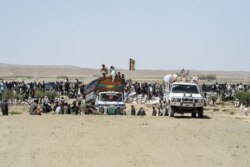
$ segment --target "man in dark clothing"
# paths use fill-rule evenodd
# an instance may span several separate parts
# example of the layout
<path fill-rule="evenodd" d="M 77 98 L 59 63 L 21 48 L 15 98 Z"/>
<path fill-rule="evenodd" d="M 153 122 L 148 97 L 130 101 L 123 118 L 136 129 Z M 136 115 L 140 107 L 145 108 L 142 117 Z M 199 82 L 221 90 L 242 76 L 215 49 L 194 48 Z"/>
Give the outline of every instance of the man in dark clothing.
<path fill-rule="evenodd" d="M 107 73 L 108 75 L 108 70 L 103 63 L 102 67 L 101 72 L 103 76 L 103 78 L 106 78 Z"/>
<path fill-rule="evenodd" d="M 97 114 L 97 110 L 95 106 L 95 102 L 92 102 L 90 105 L 86 106 L 85 114 L 87 115 L 92 114 Z"/>
<path fill-rule="evenodd" d="M 136 110 L 134 106 L 135 105 L 131 105 L 131 115 L 134 115 L 132 116 L 136 115 Z"/>
<path fill-rule="evenodd" d="M 116 77 L 119 79 L 121 79 L 121 74 L 122 73 L 118 72 Z"/>
<path fill-rule="evenodd" d="M 153 106 L 152 116 L 156 116 L 157 114 L 157 112 L 155 106 Z"/>
<path fill-rule="evenodd" d="M 1 110 L 3 115 L 6 116 L 8 115 L 8 104 L 6 98 L 1 105 Z"/>
<path fill-rule="evenodd" d="M 161 111 L 161 107 L 158 107 L 158 116 L 163 116 L 163 112 Z"/>
<path fill-rule="evenodd" d="M 125 75 L 123 73 L 121 76 L 122 81 L 125 83 L 126 79 L 125 81 Z"/>
<path fill-rule="evenodd" d="M 45 90 L 45 82 L 43 80 L 41 87 L 44 92 Z"/>
<path fill-rule="evenodd" d="M 143 107 L 141 107 L 137 114 L 137 116 L 146 116 L 145 109 L 144 111 Z"/>
<path fill-rule="evenodd" d="M 56 112 L 56 108 L 59 106 L 59 102 L 57 101 L 56 100 L 54 107 L 53 106 L 53 111 Z"/>
<path fill-rule="evenodd" d="M 126 115 L 126 111 L 125 113 L 120 107 L 117 107 L 116 110 L 116 115 Z"/>
<path fill-rule="evenodd" d="M 79 108 L 80 107 L 76 106 L 76 102 L 75 100 L 72 104 L 71 110 L 70 108 L 71 114 L 73 114 L 78 115 L 79 109 Z"/>

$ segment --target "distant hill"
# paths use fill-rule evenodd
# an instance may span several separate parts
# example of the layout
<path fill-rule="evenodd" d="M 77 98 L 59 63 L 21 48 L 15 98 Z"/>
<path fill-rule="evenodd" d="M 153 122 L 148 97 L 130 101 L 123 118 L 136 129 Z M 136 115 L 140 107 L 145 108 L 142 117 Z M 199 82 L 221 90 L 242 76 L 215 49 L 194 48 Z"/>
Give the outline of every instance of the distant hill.
<path fill-rule="evenodd" d="M 24 65 L 6 64 L 0 63 L 0 78 L 13 80 L 14 79 L 29 79 L 31 78 L 43 80 L 45 78 L 52 80 L 55 79 L 59 80 L 65 77 L 72 78 L 81 78 L 85 80 L 87 77 L 89 81 L 90 80 L 99 76 L 100 76 L 100 69 L 83 68 L 75 66 L 70 66 L 64 65 L 66 66 L 47 65 L 43 66 L 44 65 Z M 238 71 L 206 71 L 190 70 L 190 75 L 193 76 L 216 75 L 219 82 L 250 82 L 250 72 Z M 129 72 L 128 70 L 120 69 L 117 70 L 123 73 L 128 79 L 130 75 L 130 78 L 143 81 L 161 81 L 164 76 L 171 73 L 175 73 L 181 70 L 138 70 Z"/>

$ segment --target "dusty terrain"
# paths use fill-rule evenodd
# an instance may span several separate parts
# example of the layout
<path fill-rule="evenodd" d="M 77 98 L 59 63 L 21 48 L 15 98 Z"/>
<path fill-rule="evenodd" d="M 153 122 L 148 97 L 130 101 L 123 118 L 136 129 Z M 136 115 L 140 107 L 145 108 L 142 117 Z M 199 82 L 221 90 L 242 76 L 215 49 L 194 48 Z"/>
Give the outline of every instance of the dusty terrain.
<path fill-rule="evenodd" d="M 151 108 L 144 106 L 147 112 L 147 117 L 129 116 L 108 116 L 104 115 L 100 116 L 95 116 L 53 115 L 51 114 L 39 116 L 31 116 L 27 114 L 28 106 L 13 106 L 9 108 L 11 112 L 16 111 L 22 113 L 19 115 L 10 115 L 4 118 L 0 113 L 0 139 L 1 143 L 0 148 L 0 167 L 96 167 L 127 167 L 131 166 L 144 167 L 161 167 L 165 166 L 176 167 L 214 167 L 218 166 L 229 167 L 250 167 L 250 116 L 245 116 L 239 113 L 238 110 L 229 104 L 217 107 L 217 109 L 206 107 L 204 119 L 196 119 L 190 118 L 190 115 L 178 115 L 174 118 L 164 117 L 151 117 Z M 64 76 L 68 76 L 72 80 L 76 78 L 85 83 L 100 75 L 99 70 L 81 68 L 66 66 L 24 66 L 0 64 L 0 78 L 7 80 L 42 81 L 53 81 L 57 80 L 62 81 Z M 193 75 L 200 75 L 215 74 L 220 82 L 249 82 L 250 72 L 225 72 L 193 71 Z M 164 75 L 175 71 L 146 71 L 138 70 L 131 73 L 131 78 L 140 81 L 161 82 Z M 127 76 L 129 71 L 120 70 Z M 137 105 L 137 110 L 141 105 Z"/>
<path fill-rule="evenodd" d="M 129 116 L 108 116 L 104 115 L 100 116 L 94 116 L 54 115 L 30 116 L 27 112 L 27 107 L 11 107 L 10 111 L 21 111 L 21 115 L 11 115 L 7 117 L 0 116 L 0 138 L 1 142 L 0 151 L 0 167 L 49 167 L 66 166 L 78 167 L 87 166 L 91 167 L 100 166 L 120 167 L 137 166 L 141 167 L 150 166 L 155 166 L 198 167 L 203 166 L 246 167 L 250 166 L 249 151 L 250 153 L 250 126 L 249 117 L 241 115 L 234 108 L 234 115 L 231 111 L 220 108 L 219 112 L 208 108 L 205 112 L 205 119 L 196 119 L 190 118 L 190 115 L 178 115 L 174 118 L 164 117 L 152 117 L 150 109 L 147 109 L 147 117 Z"/>

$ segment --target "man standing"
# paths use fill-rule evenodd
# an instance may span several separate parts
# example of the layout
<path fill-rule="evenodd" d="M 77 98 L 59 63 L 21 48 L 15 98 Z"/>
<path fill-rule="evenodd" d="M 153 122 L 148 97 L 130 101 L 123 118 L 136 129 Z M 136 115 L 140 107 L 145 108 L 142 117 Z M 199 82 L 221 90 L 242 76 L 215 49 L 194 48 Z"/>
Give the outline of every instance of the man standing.
<path fill-rule="evenodd" d="M 101 72 L 103 76 L 103 78 L 106 78 L 107 73 L 108 75 L 108 70 L 103 63 L 102 67 Z"/>
<path fill-rule="evenodd" d="M 2 104 L 1 105 L 2 114 L 5 116 L 9 115 L 8 114 L 8 104 L 6 99 L 4 99 Z"/>
<path fill-rule="evenodd" d="M 110 70 L 110 74 L 112 77 L 112 82 L 116 81 L 115 80 L 116 75 L 116 71 L 113 65 L 112 67 L 111 65 Z"/>
<path fill-rule="evenodd" d="M 131 115 L 134 116 L 136 115 L 136 110 L 134 106 L 135 105 L 131 105 Z"/>
<path fill-rule="evenodd" d="M 152 116 L 156 116 L 157 114 L 157 112 L 155 106 L 153 106 Z"/>

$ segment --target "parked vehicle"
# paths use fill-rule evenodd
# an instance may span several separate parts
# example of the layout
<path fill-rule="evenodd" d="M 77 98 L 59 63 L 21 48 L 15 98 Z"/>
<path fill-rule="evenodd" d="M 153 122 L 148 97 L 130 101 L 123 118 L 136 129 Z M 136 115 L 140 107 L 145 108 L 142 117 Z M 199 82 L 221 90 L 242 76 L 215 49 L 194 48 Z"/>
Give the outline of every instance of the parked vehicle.
<path fill-rule="evenodd" d="M 116 78 L 113 83 L 111 77 L 106 77 L 108 78 L 99 78 L 93 81 L 89 84 L 88 85 L 85 90 L 85 101 L 86 105 L 91 105 L 89 104 L 94 103 L 97 110 L 103 113 L 111 114 L 121 114 L 122 112 L 126 113 L 124 111 L 125 107 L 124 96 L 124 90 L 125 84 L 123 80 Z M 119 113 L 115 112 L 119 110 Z"/>
<path fill-rule="evenodd" d="M 177 81 L 174 78 L 178 77 L 173 75 L 172 75 L 168 75 L 164 77 L 164 99 L 167 104 L 167 114 L 171 117 L 173 117 L 175 113 L 179 113 L 182 114 L 187 113 L 191 113 L 192 117 L 196 117 L 197 113 L 199 118 L 202 118 L 203 116 L 204 99 L 197 83 L 190 82 L 186 80 L 182 81 L 181 80 Z"/>

